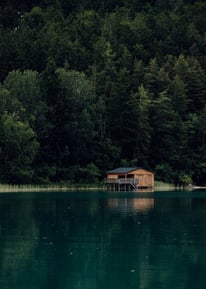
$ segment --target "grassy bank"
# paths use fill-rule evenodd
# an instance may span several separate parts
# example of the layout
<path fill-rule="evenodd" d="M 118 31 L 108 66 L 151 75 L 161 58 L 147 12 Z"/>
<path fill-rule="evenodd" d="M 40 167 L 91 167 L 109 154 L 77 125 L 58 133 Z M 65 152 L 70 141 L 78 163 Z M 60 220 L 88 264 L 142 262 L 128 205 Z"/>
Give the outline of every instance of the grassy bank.
<path fill-rule="evenodd" d="M 61 191 L 82 190 L 103 190 L 104 188 L 103 183 L 99 182 L 101 183 L 95 184 L 81 184 L 65 183 L 49 184 L 39 185 L 29 184 L 21 185 L 15 184 L 17 185 L 11 184 L 0 184 L 0 193 L 9 192 L 30 192 L 57 191 Z M 172 184 L 166 183 L 159 181 L 155 181 L 155 185 L 154 189 L 157 191 L 163 191 L 174 190 L 175 188 L 176 187 Z"/>
<path fill-rule="evenodd" d="M 159 181 L 155 181 L 155 185 L 154 189 L 158 191 L 161 191 L 174 190 L 175 188 L 174 184 L 167 183 Z"/>
<path fill-rule="evenodd" d="M 103 185 L 99 184 L 70 184 L 66 183 L 68 184 L 59 184 L 39 185 L 35 185 L 31 184 L 23 185 L 0 184 L 0 193 L 7 192 L 30 192 L 57 191 L 61 191 L 80 190 L 88 190 L 103 189 Z"/>

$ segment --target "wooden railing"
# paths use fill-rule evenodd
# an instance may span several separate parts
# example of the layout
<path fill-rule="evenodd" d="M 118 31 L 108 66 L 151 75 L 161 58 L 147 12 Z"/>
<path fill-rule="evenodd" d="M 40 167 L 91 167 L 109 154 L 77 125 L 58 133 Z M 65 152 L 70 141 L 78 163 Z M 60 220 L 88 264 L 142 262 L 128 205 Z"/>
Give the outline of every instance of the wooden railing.
<path fill-rule="evenodd" d="M 137 186 L 139 181 L 137 180 L 139 179 L 129 178 L 124 178 L 116 179 L 110 178 L 106 178 L 104 181 L 105 184 L 130 184 L 136 186 Z"/>

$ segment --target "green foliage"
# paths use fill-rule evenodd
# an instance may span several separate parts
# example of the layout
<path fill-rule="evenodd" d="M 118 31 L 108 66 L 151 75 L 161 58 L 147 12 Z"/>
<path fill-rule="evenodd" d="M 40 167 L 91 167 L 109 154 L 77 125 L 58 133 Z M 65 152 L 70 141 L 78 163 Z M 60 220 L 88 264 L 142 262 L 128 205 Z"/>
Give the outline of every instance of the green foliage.
<path fill-rule="evenodd" d="M 35 133 L 28 123 L 25 123 L 19 120 L 18 116 L 14 114 L 9 114 L 5 113 L 1 116 L 0 127 L 0 132 L 1 138 L 0 142 L 1 160 L 1 180 L 5 181 L 9 181 L 11 183 L 17 183 L 28 182 L 32 180 L 33 174 L 32 163 L 34 159 L 38 149 L 39 145 L 36 139 Z"/>
<path fill-rule="evenodd" d="M 57 84 L 55 98 L 51 105 L 52 110 L 49 117 L 50 118 L 51 128 L 49 134 L 52 141 L 50 144 L 50 151 L 54 151 L 56 153 L 49 159 L 56 165 L 58 172 L 56 178 L 62 178 L 67 167 L 73 165 L 86 165 L 91 159 L 92 152 L 91 147 L 92 142 L 95 135 L 94 124 L 94 91 L 91 82 L 86 78 L 85 74 L 75 71 L 71 71 L 64 68 L 60 68 L 55 71 L 56 83 Z"/>
<path fill-rule="evenodd" d="M 171 166 L 167 163 L 160 163 L 156 165 L 155 170 L 155 175 L 157 180 L 164 180 L 164 182 L 169 182 L 173 181 L 174 177 L 174 172 Z"/>
<path fill-rule="evenodd" d="M 79 168 L 79 169 L 76 174 L 76 182 L 89 183 L 97 183 L 99 180 L 100 175 L 101 177 L 100 171 L 96 166 L 94 163 L 90 163 L 84 168 Z"/>
<path fill-rule="evenodd" d="M 24 182 L 32 180 L 38 182 L 63 181 L 78 181 L 78 176 L 84 182 L 92 182 L 102 177 L 107 170 L 123 164 L 142 166 L 154 170 L 158 179 L 185 185 L 191 180 L 197 183 L 205 183 L 206 175 L 205 167 L 206 143 L 205 105 L 206 97 L 206 64 L 205 49 L 206 45 L 205 30 L 206 25 L 205 4 L 201 1 L 133 1 L 69 1 L 63 0 L 23 1 L 5 1 L 0 8 L 0 134 L 1 161 L 0 165 L 1 179 L 8 182 Z"/>
<path fill-rule="evenodd" d="M 126 138 L 124 148 L 127 153 L 127 159 L 137 159 L 137 163 L 139 166 L 148 167 L 149 165 L 149 155 L 151 140 L 151 127 L 149 121 L 149 111 L 151 102 L 149 92 L 145 89 L 143 85 L 138 88 L 138 92 L 132 95 L 131 96 L 128 102 L 127 125 L 125 129 Z"/>
<path fill-rule="evenodd" d="M 190 175 L 189 175 L 183 171 L 177 176 L 176 182 L 175 180 L 176 185 L 180 186 L 178 187 L 183 187 L 183 188 L 191 184 L 192 183 L 192 179 Z"/>
<path fill-rule="evenodd" d="M 33 120 L 33 116 L 38 118 L 44 108 L 44 105 L 41 93 L 39 77 L 38 73 L 30 70 L 27 70 L 21 73 L 18 69 L 17 71 L 13 71 L 9 73 L 3 84 L 5 88 L 9 91 L 11 99 L 15 101 L 15 99 L 20 102 L 25 111 L 26 116 L 24 117 L 27 119 L 31 118 L 31 125 Z"/>

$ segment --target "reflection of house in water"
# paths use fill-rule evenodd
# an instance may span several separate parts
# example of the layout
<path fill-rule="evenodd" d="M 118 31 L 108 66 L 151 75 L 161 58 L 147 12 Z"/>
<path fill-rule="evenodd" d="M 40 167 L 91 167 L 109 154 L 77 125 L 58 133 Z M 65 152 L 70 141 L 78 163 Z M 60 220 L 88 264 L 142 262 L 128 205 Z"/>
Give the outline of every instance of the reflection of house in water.
<path fill-rule="evenodd" d="M 153 189 L 154 185 L 154 175 L 152 172 L 136 167 L 122 167 L 107 172 L 107 176 L 105 180 L 105 184 L 106 184 L 108 190 L 113 191 L 136 191 L 140 189 Z"/>
<path fill-rule="evenodd" d="M 109 208 L 116 210 L 123 211 L 135 211 L 142 212 L 147 211 L 154 208 L 154 199 L 152 198 L 113 198 L 115 199 L 110 199 L 108 200 L 108 204 Z"/>

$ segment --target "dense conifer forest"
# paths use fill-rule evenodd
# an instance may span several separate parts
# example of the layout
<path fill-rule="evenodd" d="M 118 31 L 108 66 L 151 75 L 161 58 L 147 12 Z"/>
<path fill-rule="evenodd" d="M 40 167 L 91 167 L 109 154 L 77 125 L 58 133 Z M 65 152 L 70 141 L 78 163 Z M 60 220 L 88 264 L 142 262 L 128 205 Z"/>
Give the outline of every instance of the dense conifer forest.
<path fill-rule="evenodd" d="M 102 179 L 107 170 L 120 166 L 137 166 L 154 171 L 156 179 L 172 182 L 176 184 L 193 182 L 199 184 L 206 184 L 206 1 L 172 0 L 153 0 L 149 1 L 137 0 L 75 0 L 2 0 L 0 6 L 0 182 L 19 183 L 40 183 L 68 181 L 75 182 L 92 182 Z"/>

